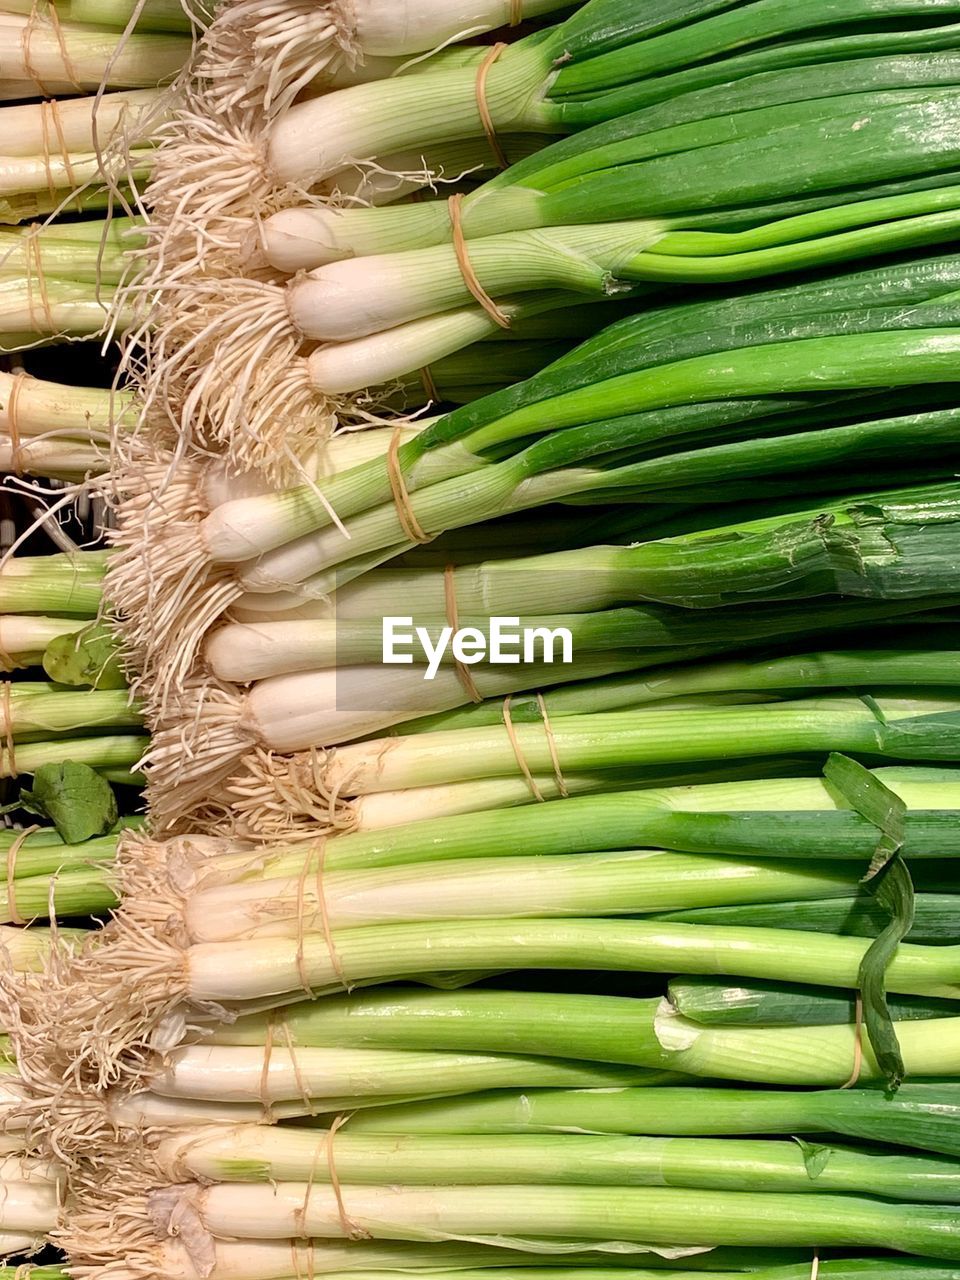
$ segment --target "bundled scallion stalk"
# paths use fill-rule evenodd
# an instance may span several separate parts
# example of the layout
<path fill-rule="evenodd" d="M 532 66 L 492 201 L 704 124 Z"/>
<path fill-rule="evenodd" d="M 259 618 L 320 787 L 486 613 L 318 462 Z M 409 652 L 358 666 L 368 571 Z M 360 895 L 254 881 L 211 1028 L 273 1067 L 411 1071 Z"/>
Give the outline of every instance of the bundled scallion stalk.
<path fill-rule="evenodd" d="M 188 36 L 157 31 L 146 32 L 114 30 L 48 13 L 39 6 L 32 6 L 26 13 L 6 10 L 0 16 L 0 42 L 4 51 L 4 76 L 2 94 L 6 99 L 45 97 L 98 91 L 102 88 L 151 88 L 174 79 L 189 59 L 192 44 Z M 131 6 L 129 18 L 136 12 Z"/>

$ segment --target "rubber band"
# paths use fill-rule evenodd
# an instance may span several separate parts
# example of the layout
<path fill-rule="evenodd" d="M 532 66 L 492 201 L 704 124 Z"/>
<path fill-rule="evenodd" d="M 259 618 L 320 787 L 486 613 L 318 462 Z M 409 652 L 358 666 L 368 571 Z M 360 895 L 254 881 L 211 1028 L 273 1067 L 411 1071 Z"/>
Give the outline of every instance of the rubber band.
<path fill-rule="evenodd" d="M 32 64 L 31 59 L 30 47 L 36 22 L 39 15 L 39 6 L 35 0 L 22 30 L 20 40 L 22 61 L 27 77 L 32 80 L 41 95 L 45 97 L 50 96 L 44 83 L 40 78 Z"/>
<path fill-rule="evenodd" d="M 79 93 L 83 93 L 83 86 L 78 76 L 70 55 L 66 41 L 55 6 L 51 4 L 46 7 L 46 16 L 52 29 L 59 48 L 65 73 L 63 78 Z"/>
<path fill-rule="evenodd" d="M 549 718 L 543 693 L 537 692 L 536 697 L 538 706 L 541 716 L 553 767 L 554 775 L 560 797 L 565 799 L 570 797 L 561 769 L 556 741 Z"/>
<path fill-rule="evenodd" d="M 820 1262 L 819 1253 L 815 1253 L 812 1262 L 810 1280 L 818 1280 L 820 1269 Z"/>
<path fill-rule="evenodd" d="M 419 371 L 420 378 L 428 401 L 434 403 L 439 402 L 440 397 L 434 380 L 432 372 L 429 366 L 424 366 Z"/>
<path fill-rule="evenodd" d="M 4 745 L 0 749 L 0 763 L 3 763 L 3 751 L 6 751 L 7 758 L 3 775 L 10 778 L 19 777 L 16 764 L 11 696 L 12 686 L 11 681 L 2 681 L 2 712 L 4 719 Z"/>
<path fill-rule="evenodd" d="M 856 1000 L 855 1031 L 854 1060 L 853 1068 L 850 1078 L 840 1087 L 845 1090 L 858 1084 L 862 1070 L 863 1060 L 863 1046 L 862 1042 L 863 1022 L 863 1000 L 862 995 L 858 993 Z"/>
<path fill-rule="evenodd" d="M 456 570 L 454 564 L 448 564 L 444 570 L 444 592 L 447 623 L 455 635 L 459 629 L 455 576 Z M 471 701 L 477 704 L 482 702 L 483 698 L 476 686 L 468 665 L 455 658 L 456 673 L 461 684 Z"/>
<path fill-rule="evenodd" d="M 476 99 L 481 122 L 490 148 L 501 170 L 507 169 L 509 164 L 496 133 L 496 129 L 486 96 L 486 83 L 490 69 L 508 46 L 504 41 L 492 46 L 478 67 L 475 85 Z M 511 25 L 517 24 L 511 21 Z"/>
<path fill-rule="evenodd" d="M 31 378 L 25 371 L 18 371 L 12 375 L 9 397 L 6 408 L 6 414 L 11 442 L 11 470 L 14 475 L 19 476 L 23 475 L 23 462 L 20 430 L 18 416 L 18 402 L 21 389 L 25 381 Z"/>
<path fill-rule="evenodd" d="M 373 1239 L 371 1233 L 357 1223 L 350 1217 L 345 1208 L 342 1189 L 334 1158 L 334 1140 L 337 1132 L 350 1117 L 346 1113 L 336 1116 L 330 1127 L 325 1145 L 330 1183 L 336 1200 L 342 1231 L 346 1238 L 355 1241 Z"/>
<path fill-rule="evenodd" d="M 387 453 L 387 466 L 392 495 L 401 527 L 408 541 L 424 544 L 433 541 L 433 536 L 425 532 L 420 524 L 412 507 L 408 490 L 401 469 L 398 456 L 402 427 L 398 426 L 394 432 Z"/>
<path fill-rule="evenodd" d="M 49 124 L 46 113 L 47 105 L 56 99 L 45 99 L 40 101 L 40 118 L 43 158 L 43 162 L 46 176 L 48 194 L 52 201 L 55 197 L 56 188 L 52 171 L 52 156 L 49 133 Z"/>
<path fill-rule="evenodd" d="M 40 104 L 40 115 L 44 154 L 44 159 L 49 195 L 53 197 L 57 188 L 52 171 L 52 153 L 49 143 L 49 123 L 53 125 L 57 138 L 60 156 L 63 162 L 65 174 L 68 182 L 74 189 L 78 185 L 66 139 L 64 127 L 57 99 L 45 99 Z M 50 120 L 48 124 L 47 110 L 50 114 Z"/>
<path fill-rule="evenodd" d="M 329 954 L 332 966 L 344 990 L 349 994 L 354 988 L 347 978 L 335 944 L 331 927 L 323 882 L 324 867 L 326 848 L 326 840 L 322 840 L 317 854 L 316 890 L 324 938 Z M 309 858 L 304 864 L 309 866 Z"/>
<path fill-rule="evenodd" d="M 510 0 L 509 26 L 514 27 L 519 26 L 523 19 L 523 0 Z"/>
<path fill-rule="evenodd" d="M 271 1010 L 267 1020 L 264 1044 L 264 1055 L 259 1084 L 259 1094 L 263 1111 L 263 1122 L 269 1124 L 274 1123 L 275 1117 L 269 1090 L 269 1074 L 274 1045 L 275 1025 L 275 1010 Z"/>
<path fill-rule="evenodd" d="M 33 293 L 33 268 L 31 264 L 31 257 L 36 271 L 36 277 L 44 319 L 46 323 L 48 334 L 55 333 L 55 323 L 48 296 L 39 239 L 40 225 L 34 224 L 24 233 L 25 279 L 27 294 L 27 304 L 32 328 L 36 331 L 44 332 L 38 325 Z"/>
<path fill-rule="evenodd" d="M 287 1049 L 290 1055 L 295 1081 L 305 1108 L 306 1114 L 312 1117 L 317 1114 L 313 1098 L 310 1092 L 296 1055 L 296 1047 L 289 1026 L 284 1016 L 281 1024 Z"/>
<path fill-rule="evenodd" d="M 301 987 L 308 999 L 314 999 L 313 989 L 307 978 L 305 959 L 305 939 L 306 935 L 305 920 L 305 892 L 306 880 L 309 870 L 309 859 L 304 859 L 302 870 L 298 878 L 297 891 L 296 912 L 297 928 L 296 967 Z"/>
<path fill-rule="evenodd" d="M 448 198 L 448 208 L 452 231 L 452 240 L 459 268 L 467 289 L 499 327 L 507 329 L 511 328 L 511 320 L 485 291 L 471 263 L 467 244 L 462 227 L 462 194 L 458 193 Z"/>
<path fill-rule="evenodd" d="M 40 824 L 35 824 L 20 832 L 14 839 L 7 851 L 6 862 L 7 913 L 10 923 L 20 926 L 26 925 L 27 921 L 19 912 L 16 902 L 16 860 L 25 840 L 33 833 L 41 830 Z"/>
<path fill-rule="evenodd" d="M 313 1190 L 319 1159 L 319 1151 L 315 1150 L 310 1172 L 305 1182 L 304 1194 L 300 1207 L 294 1211 L 294 1224 L 297 1236 L 304 1239 L 309 1239 L 310 1237 L 306 1227 L 310 1196 Z"/>
<path fill-rule="evenodd" d="M 523 754 L 515 728 L 513 724 L 510 706 L 513 697 L 509 696 L 504 699 L 502 710 L 503 722 L 520 771 L 526 782 L 535 801 L 540 802 L 545 802 L 545 798 L 540 790 Z"/>

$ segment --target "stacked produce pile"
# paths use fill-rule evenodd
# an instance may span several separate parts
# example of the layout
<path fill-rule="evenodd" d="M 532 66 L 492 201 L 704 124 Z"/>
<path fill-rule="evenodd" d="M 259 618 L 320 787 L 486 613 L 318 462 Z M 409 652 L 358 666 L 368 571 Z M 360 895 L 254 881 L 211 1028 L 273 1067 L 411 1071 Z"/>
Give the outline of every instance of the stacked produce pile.
<path fill-rule="evenodd" d="M 4 108 L 22 153 L 5 168 L 2 350 L 24 352 L 72 338 L 88 376 L 32 353 L 0 375 L 0 450 L 14 489 L 47 501 L 49 522 L 95 493 L 110 515 L 90 542 L 40 554 L 26 531 L 0 567 L 0 657 L 17 679 L 2 686 L 0 772 L 9 789 L 0 997 L 8 1075 L 0 1253 L 53 1244 L 75 1280 L 281 1280 L 438 1274 L 450 1280 L 721 1280 L 960 1280 L 960 259 L 959 0 L 350 0 L 228 0 L 209 13 L 158 0 L 14 8 L 6 16 L 21 68 L 5 96 L 44 99 Z M 500 625 L 523 639 L 512 662 L 484 648 Z"/>

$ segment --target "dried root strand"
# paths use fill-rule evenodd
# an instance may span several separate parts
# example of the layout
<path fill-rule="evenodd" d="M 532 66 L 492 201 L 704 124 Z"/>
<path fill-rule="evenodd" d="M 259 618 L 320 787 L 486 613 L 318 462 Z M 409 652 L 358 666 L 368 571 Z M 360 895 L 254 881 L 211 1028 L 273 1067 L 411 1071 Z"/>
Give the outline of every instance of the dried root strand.
<path fill-rule="evenodd" d="M 259 747 L 244 756 L 242 770 L 231 777 L 224 788 L 229 804 L 225 822 L 211 829 L 240 839 L 254 841 L 315 839 L 320 835 L 344 834 L 357 828 L 357 816 L 354 806 L 328 787 L 326 776 L 330 753 L 317 748 L 290 755 L 282 755 Z"/>
<path fill-rule="evenodd" d="M 315 81 L 332 77 L 343 67 L 352 68 L 360 61 L 355 34 L 341 3 L 318 3 L 312 0 L 238 0 L 223 9 L 206 34 L 197 62 L 196 73 L 205 83 L 210 100 L 221 111 L 276 115 L 284 111 L 302 90 Z"/>
<path fill-rule="evenodd" d="M 162 713 L 153 725 L 151 746 L 142 764 L 147 777 L 147 798 L 155 831 L 162 832 L 193 830 L 206 831 L 212 813 L 218 823 L 229 801 L 222 788 L 256 740 L 254 731 L 243 724 L 243 696 L 236 687 L 198 679 L 186 681 L 180 689 L 169 692 Z"/>

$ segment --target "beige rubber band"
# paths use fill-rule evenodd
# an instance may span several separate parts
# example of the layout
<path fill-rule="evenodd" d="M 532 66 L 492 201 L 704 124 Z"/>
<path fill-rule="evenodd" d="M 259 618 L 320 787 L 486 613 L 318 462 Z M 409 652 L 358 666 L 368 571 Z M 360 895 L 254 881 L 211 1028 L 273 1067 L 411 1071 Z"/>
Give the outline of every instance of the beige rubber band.
<path fill-rule="evenodd" d="M 274 1120 L 274 1113 L 272 1104 L 269 1094 L 269 1073 L 274 1045 L 275 1025 L 275 1011 L 271 1011 L 268 1017 L 264 1045 L 264 1055 L 259 1084 L 259 1091 L 261 1103 L 263 1110 L 263 1123 L 273 1124 Z"/>
<path fill-rule="evenodd" d="M 56 99 L 43 99 L 40 104 L 40 119 L 43 154 L 43 160 L 46 176 L 48 194 L 52 201 L 55 195 L 56 187 L 52 172 L 52 153 L 50 145 L 50 136 L 49 123 L 46 112 L 46 107 Z"/>
<path fill-rule="evenodd" d="M 446 616 L 447 623 L 455 634 L 459 629 L 455 576 L 456 570 L 454 564 L 448 564 L 444 570 L 444 589 Z M 455 658 L 456 673 L 461 684 L 471 701 L 478 704 L 484 700 L 474 681 L 468 665 Z"/>
<path fill-rule="evenodd" d="M 490 69 L 508 46 L 503 41 L 492 46 L 478 68 L 475 86 L 476 99 L 481 122 L 490 148 L 501 170 L 507 169 L 509 164 L 499 140 L 486 96 L 486 83 Z M 516 25 L 511 19 L 511 25 Z"/>
<path fill-rule="evenodd" d="M 320 1157 L 319 1151 L 315 1150 L 310 1172 L 305 1184 L 304 1195 L 300 1206 L 294 1213 L 294 1221 L 297 1237 L 304 1239 L 309 1238 L 306 1226 L 309 1203 L 315 1180 Z"/>
<path fill-rule="evenodd" d="M 850 1077 L 841 1087 L 847 1089 L 855 1086 L 859 1082 L 863 1063 L 863 1047 L 862 1043 L 863 1021 L 863 1000 L 862 995 L 858 993 L 856 1000 L 855 1031 L 854 1060 L 853 1069 Z"/>
<path fill-rule="evenodd" d="M 561 769 L 556 741 L 548 714 L 543 693 L 537 692 L 536 697 L 541 716 L 553 767 L 554 775 L 560 797 L 565 799 L 570 797 Z"/>
<path fill-rule="evenodd" d="M 420 378 L 428 401 L 433 402 L 438 402 L 440 398 L 438 392 L 431 370 L 429 366 L 424 366 L 419 371 Z"/>
<path fill-rule="evenodd" d="M 67 143 L 58 101 L 54 99 L 47 99 L 40 103 L 40 113 L 44 152 L 44 163 L 46 167 L 48 190 L 52 198 L 55 194 L 56 188 L 51 168 L 52 153 L 49 144 L 49 127 L 47 117 L 48 110 L 57 139 L 59 154 L 63 162 L 67 180 L 75 189 L 78 185 Z"/>
<path fill-rule="evenodd" d="M 65 72 L 64 78 L 75 88 L 78 93 L 83 93 L 83 88 L 69 53 L 66 41 L 55 6 L 51 4 L 46 7 L 46 16 L 50 23 L 59 47 Z"/>
<path fill-rule="evenodd" d="M 324 867 L 326 848 L 325 838 L 320 844 L 317 854 L 316 890 L 324 938 L 330 957 L 331 963 L 344 990 L 349 994 L 354 988 L 347 978 L 333 937 L 323 883 Z M 309 866 L 309 858 L 305 863 Z"/>
<path fill-rule="evenodd" d="M 22 31 L 20 40 L 22 60 L 26 74 L 33 82 L 42 96 L 48 96 L 45 84 L 40 78 L 32 64 L 31 59 L 30 47 L 34 30 L 39 14 L 39 6 L 35 0 Z"/>
<path fill-rule="evenodd" d="M 11 695 L 12 686 L 10 681 L 2 681 L 2 712 L 4 719 L 4 731 L 5 745 L 0 750 L 0 762 L 4 749 L 7 755 L 5 776 L 11 778 L 19 777 L 16 764 Z"/>
<path fill-rule="evenodd" d="M 812 1262 L 812 1264 L 810 1280 L 818 1280 L 820 1268 L 820 1263 L 819 1254 L 815 1252 Z"/>
<path fill-rule="evenodd" d="M 409 495 L 400 465 L 398 456 L 402 427 L 398 426 L 392 436 L 387 455 L 387 463 L 388 475 L 394 502 L 401 527 L 408 541 L 424 544 L 433 541 L 433 536 L 425 532 L 420 524 L 412 507 Z"/>
<path fill-rule="evenodd" d="M 6 415 L 8 419 L 11 444 L 11 472 L 20 477 L 23 473 L 23 464 L 21 440 L 18 416 L 18 402 L 21 389 L 25 381 L 29 380 L 31 376 L 21 370 L 12 375 L 11 389 L 6 409 Z"/>
<path fill-rule="evenodd" d="M 330 1183 L 336 1200 L 342 1230 L 346 1238 L 353 1240 L 369 1240 L 373 1238 L 367 1230 L 359 1226 L 346 1212 L 341 1185 L 334 1158 L 334 1140 L 337 1132 L 350 1117 L 346 1113 L 336 1117 L 330 1127 L 325 1145 Z"/>
<path fill-rule="evenodd" d="M 448 198 L 448 208 L 452 231 L 452 240 L 459 268 L 467 289 L 499 327 L 506 329 L 511 328 L 511 320 L 490 297 L 484 289 L 478 278 L 470 260 L 468 248 L 462 226 L 462 194 L 458 193 Z"/>
<path fill-rule="evenodd" d="M 35 331 L 39 328 L 34 301 L 33 282 L 35 269 L 37 283 L 44 320 L 50 334 L 55 333 L 55 323 L 48 296 L 39 241 L 40 224 L 33 224 L 24 235 L 25 248 L 24 252 L 26 273 L 27 301 L 31 324 Z M 30 265 L 33 257 L 33 266 Z"/>
<path fill-rule="evenodd" d="M 514 27 L 519 26 L 523 19 L 523 0 L 510 0 L 510 7 L 509 26 Z"/>
<path fill-rule="evenodd" d="M 512 719 L 510 707 L 513 697 L 509 696 L 504 699 L 502 710 L 503 722 L 520 771 L 526 782 L 535 801 L 540 802 L 546 801 L 538 786 L 523 754 Z"/>
<path fill-rule="evenodd" d="M 314 1103 L 296 1055 L 296 1049 L 290 1029 L 285 1017 L 281 1021 L 281 1025 L 287 1050 L 289 1053 L 296 1083 L 307 1114 L 314 1117 L 317 1113 Z"/>
<path fill-rule="evenodd" d="M 305 914 L 305 892 L 306 880 L 309 870 L 309 859 L 304 859 L 303 866 L 297 883 L 297 931 L 296 966 L 301 987 L 308 999 L 314 999 L 314 992 L 307 978 L 305 963 L 305 939 L 306 935 Z"/>
<path fill-rule="evenodd" d="M 40 824 L 35 824 L 20 832 L 15 838 L 7 851 L 6 864 L 7 912 L 10 922 L 21 927 L 27 923 L 26 919 L 20 914 L 16 902 L 16 860 L 25 840 L 33 833 L 41 830 Z"/>

